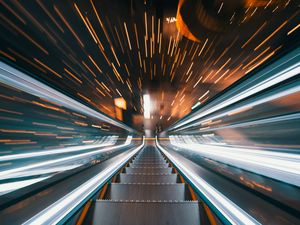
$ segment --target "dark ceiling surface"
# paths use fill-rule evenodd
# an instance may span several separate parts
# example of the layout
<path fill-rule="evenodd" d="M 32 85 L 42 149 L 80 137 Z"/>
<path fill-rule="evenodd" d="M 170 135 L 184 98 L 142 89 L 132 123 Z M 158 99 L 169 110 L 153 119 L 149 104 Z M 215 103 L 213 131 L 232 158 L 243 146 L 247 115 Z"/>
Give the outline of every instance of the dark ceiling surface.
<path fill-rule="evenodd" d="M 2 60 L 26 70 L 32 76 L 84 103 L 115 118 L 114 98 L 123 97 L 126 101 L 128 110 L 137 117 L 143 117 L 142 95 L 149 92 L 152 102 L 152 116 L 156 123 L 162 123 L 164 127 L 189 113 L 192 106 L 198 102 L 202 105 L 215 95 L 260 66 L 299 44 L 299 2 L 290 0 L 280 1 L 273 0 L 259 1 L 255 0 L 235 1 L 204 1 L 198 0 L 174 1 L 170 0 L 158 1 L 126 0 L 46 1 L 38 0 L 15 1 L 2 0 L 0 4 L 0 55 Z M 182 31 L 184 27 L 198 40 L 190 40 Z M 184 23 L 180 24 L 177 19 L 180 13 Z M 178 3 L 183 3 L 182 8 L 178 11 Z M 140 126 L 139 122 L 134 122 L 135 126 Z"/>

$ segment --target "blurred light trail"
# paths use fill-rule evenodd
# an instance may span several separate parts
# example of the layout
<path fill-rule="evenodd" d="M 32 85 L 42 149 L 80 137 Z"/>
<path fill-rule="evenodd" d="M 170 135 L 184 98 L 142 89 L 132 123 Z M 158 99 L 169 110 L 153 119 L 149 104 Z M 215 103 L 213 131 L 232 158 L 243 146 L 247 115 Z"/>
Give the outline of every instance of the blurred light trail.
<path fill-rule="evenodd" d="M 171 154 L 165 149 L 161 146 L 156 137 L 156 144 L 158 147 L 183 175 L 187 179 L 192 183 L 194 188 L 204 196 L 218 211 L 221 215 L 225 217 L 227 221 L 231 224 L 240 225 L 254 225 L 261 224 L 248 214 L 242 209 L 229 199 L 217 190 L 203 179 L 187 165 Z"/>
<path fill-rule="evenodd" d="M 88 150 L 113 145 L 116 143 L 118 136 L 110 136 L 104 139 L 102 144 L 95 144 L 79 146 L 75 146 L 63 148 L 55 149 L 51 149 L 44 151 L 37 151 L 28 153 L 18 154 L 14 154 L 2 156 L 0 156 L 0 162 L 5 161 L 30 158 L 35 157 L 50 155 L 58 154 L 71 153 L 79 151 Z"/>
<path fill-rule="evenodd" d="M 273 123 L 288 121 L 300 119 L 300 113 L 294 113 L 290 115 L 288 115 L 276 116 L 264 119 L 256 120 L 248 122 L 246 122 L 230 124 L 222 126 L 212 127 L 205 129 L 205 132 L 207 132 L 225 129 L 232 128 L 248 127 L 251 126 L 261 125 Z M 212 125 L 219 121 L 214 121 L 216 122 L 211 122 L 207 125 Z M 202 125 L 206 125 L 203 121 Z M 209 122 L 208 120 L 207 122 Z"/>
<path fill-rule="evenodd" d="M 65 165 L 68 163 L 73 163 L 79 160 L 80 160 L 98 155 L 100 153 L 102 153 L 114 150 L 120 149 L 124 147 L 128 146 L 131 144 L 132 136 L 128 136 L 125 143 L 123 144 L 105 148 L 88 152 L 75 155 L 72 156 L 62 157 L 58 159 L 50 160 L 34 163 L 33 163 L 29 165 L 22 166 L 11 169 L 0 171 L 0 176 L 3 180 L 4 179 L 14 178 L 17 173 L 39 168 L 43 169 L 52 166 L 63 165 L 61 164 Z"/>
<path fill-rule="evenodd" d="M 77 163 L 73 165 L 65 165 L 55 166 L 48 168 L 40 169 L 25 171 L 14 173 L 14 175 L 13 177 L 9 176 L 5 177 L 6 176 L 1 177 L 0 180 L 13 179 L 19 180 L 20 179 L 24 180 L 24 181 L 29 179 L 29 180 L 34 176 L 43 176 L 47 175 L 48 179 L 49 178 L 59 172 L 63 172 L 74 169 L 83 165 L 82 163 Z"/>
<path fill-rule="evenodd" d="M 231 97 L 226 98 L 223 96 L 217 99 L 219 101 L 212 102 L 198 112 L 194 114 L 186 119 L 170 127 L 169 130 L 173 130 L 177 128 L 181 128 L 191 122 L 215 112 L 247 98 L 278 84 L 288 79 L 299 75 L 300 71 L 300 48 L 298 48 L 288 54 L 281 59 L 256 74 L 254 80 L 249 81 L 245 84 L 239 85 L 237 89 L 230 93 Z M 293 92 L 299 91 L 300 87 L 299 85 L 292 90 L 289 91 Z M 270 98 L 274 100 L 275 96 L 272 96 Z M 283 93 L 288 94 L 283 91 Z M 212 106 L 212 104 L 216 104 Z"/>
<path fill-rule="evenodd" d="M 192 110 L 196 108 L 202 104 L 198 101 L 198 102 L 194 104 L 191 108 Z"/>
<path fill-rule="evenodd" d="M 195 143 L 191 137 L 187 136 L 177 137 L 179 136 L 170 136 L 170 140 L 172 145 L 182 148 L 194 151 L 202 156 L 224 163 L 262 175 L 300 187 L 300 155 L 288 153 L 278 152 L 263 150 L 250 149 L 239 147 L 231 147 L 223 146 L 207 145 L 203 144 Z"/>
<path fill-rule="evenodd" d="M 68 214 L 72 212 L 76 208 L 83 204 L 101 187 L 119 170 L 129 161 L 134 155 L 142 149 L 145 143 L 145 139 L 143 137 L 143 143 L 139 146 L 133 150 L 128 152 L 124 153 L 121 158 L 115 161 L 106 168 L 92 178 L 87 181 L 71 192 L 43 210 L 33 217 L 26 221 L 23 225 L 34 225 L 43 224 L 48 225 L 53 224 L 58 224 L 64 221 L 68 218 Z"/>
<path fill-rule="evenodd" d="M 18 189 L 28 186 L 41 181 L 49 178 L 48 176 L 46 177 L 37 178 L 33 179 L 30 179 L 22 181 L 11 182 L 9 183 L 0 184 L 0 195 L 3 195 Z"/>
<path fill-rule="evenodd" d="M 300 92 L 300 83 L 298 82 L 296 83 L 290 87 L 281 88 L 281 90 L 278 90 L 274 93 L 261 96 L 250 102 L 242 105 L 235 108 L 224 111 L 210 117 L 206 117 L 206 118 L 183 128 L 177 129 L 180 130 L 185 129 L 189 127 L 196 126 L 200 124 L 202 124 L 208 121 L 211 121 L 229 115 L 227 116 L 235 115 L 253 108 L 255 106 L 265 103 L 284 97 Z"/>
<path fill-rule="evenodd" d="M 36 96 L 56 103 L 67 108 L 81 113 L 88 116 L 93 117 L 112 124 L 118 127 L 120 127 L 130 132 L 135 132 L 134 130 L 126 125 L 111 118 L 90 108 L 79 102 L 65 95 L 42 83 L 36 80 L 6 64 L 0 61 L 0 82 L 31 94 Z"/>

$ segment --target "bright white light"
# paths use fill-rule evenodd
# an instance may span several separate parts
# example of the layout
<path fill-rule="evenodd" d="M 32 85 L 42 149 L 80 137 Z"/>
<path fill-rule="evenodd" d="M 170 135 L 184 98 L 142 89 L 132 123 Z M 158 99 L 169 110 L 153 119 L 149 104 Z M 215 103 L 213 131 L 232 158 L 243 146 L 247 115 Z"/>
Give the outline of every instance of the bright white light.
<path fill-rule="evenodd" d="M 129 136 L 128 136 L 124 144 L 125 145 L 129 145 L 131 142 L 133 137 L 131 135 Z"/>
<path fill-rule="evenodd" d="M 192 110 L 198 107 L 198 105 L 199 107 L 201 103 L 199 101 L 191 107 Z"/>
<path fill-rule="evenodd" d="M 41 181 L 49 178 L 49 176 L 46 177 L 38 178 L 21 181 L 13 182 L 8 183 L 0 184 L 0 195 L 3 195 L 13 191 L 30 185 Z"/>
<path fill-rule="evenodd" d="M 52 176 L 56 173 L 60 172 L 74 169 L 83 165 L 82 163 L 77 163 L 73 165 L 65 165 L 52 167 L 48 168 L 44 168 L 40 169 L 41 168 L 30 170 L 18 172 L 13 174 L 13 176 L 9 174 L 10 175 L 2 176 L 0 178 L 0 182 L 1 180 L 10 179 L 14 179 L 26 177 L 41 175 L 48 174 L 53 174 L 50 176 Z"/>
<path fill-rule="evenodd" d="M 144 96 L 143 94 L 144 106 L 144 118 L 146 119 L 150 119 L 150 103 L 151 105 L 150 100 L 150 96 L 149 94 L 145 94 Z"/>
<path fill-rule="evenodd" d="M 167 17 L 166 19 L 167 23 L 173 23 L 177 21 L 178 20 L 174 17 Z"/>

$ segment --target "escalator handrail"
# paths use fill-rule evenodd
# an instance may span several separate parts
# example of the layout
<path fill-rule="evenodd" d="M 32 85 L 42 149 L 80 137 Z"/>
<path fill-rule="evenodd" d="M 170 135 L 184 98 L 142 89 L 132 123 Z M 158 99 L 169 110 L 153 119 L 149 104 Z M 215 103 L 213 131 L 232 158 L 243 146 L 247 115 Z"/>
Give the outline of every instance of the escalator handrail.
<path fill-rule="evenodd" d="M 143 141 L 141 145 L 136 148 L 132 151 L 127 152 L 122 158 L 117 160 L 113 163 L 90 179 L 71 192 L 41 211 L 36 215 L 22 224 L 24 225 L 43 224 L 47 225 L 62 224 L 65 222 L 81 207 L 106 183 L 108 182 L 110 178 L 116 174 L 132 157 L 144 147 L 145 142 L 145 138 L 143 136 Z"/>
<path fill-rule="evenodd" d="M 160 145 L 157 136 L 156 138 L 156 145 L 160 150 L 168 159 L 175 167 L 179 172 L 186 180 L 195 190 L 202 198 L 205 203 L 210 206 L 213 211 L 218 215 L 222 222 L 226 224 L 249 225 L 256 225 L 260 224 L 256 219 L 251 216 L 246 212 L 221 193 L 208 183 L 193 171 L 188 169 L 185 165 L 173 156 L 165 149 Z"/>

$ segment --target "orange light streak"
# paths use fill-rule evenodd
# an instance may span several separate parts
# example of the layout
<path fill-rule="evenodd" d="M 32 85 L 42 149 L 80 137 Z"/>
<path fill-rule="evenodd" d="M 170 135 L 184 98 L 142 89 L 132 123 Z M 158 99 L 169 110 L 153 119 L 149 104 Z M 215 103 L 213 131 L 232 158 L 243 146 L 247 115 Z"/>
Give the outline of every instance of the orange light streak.
<path fill-rule="evenodd" d="M 46 65 L 37 59 L 35 58 L 33 59 L 45 68 L 47 69 L 55 75 L 60 78 L 62 78 L 62 76 Z"/>
<path fill-rule="evenodd" d="M 73 74 L 68 70 L 65 68 L 63 69 L 73 78 L 79 83 L 82 84 L 82 81 Z"/>
<path fill-rule="evenodd" d="M 256 51 L 258 49 L 270 39 L 279 31 L 287 24 L 288 20 L 287 20 L 284 22 L 273 32 L 263 41 L 253 50 Z"/>
<path fill-rule="evenodd" d="M 76 33 L 64 17 L 57 7 L 54 4 L 54 9 L 64 23 L 74 36 L 81 46 L 83 49 L 84 45 L 83 43 L 80 39 Z"/>
<path fill-rule="evenodd" d="M 264 22 L 256 32 L 245 42 L 241 48 L 245 48 L 251 41 L 264 27 L 267 23 L 268 22 Z"/>

